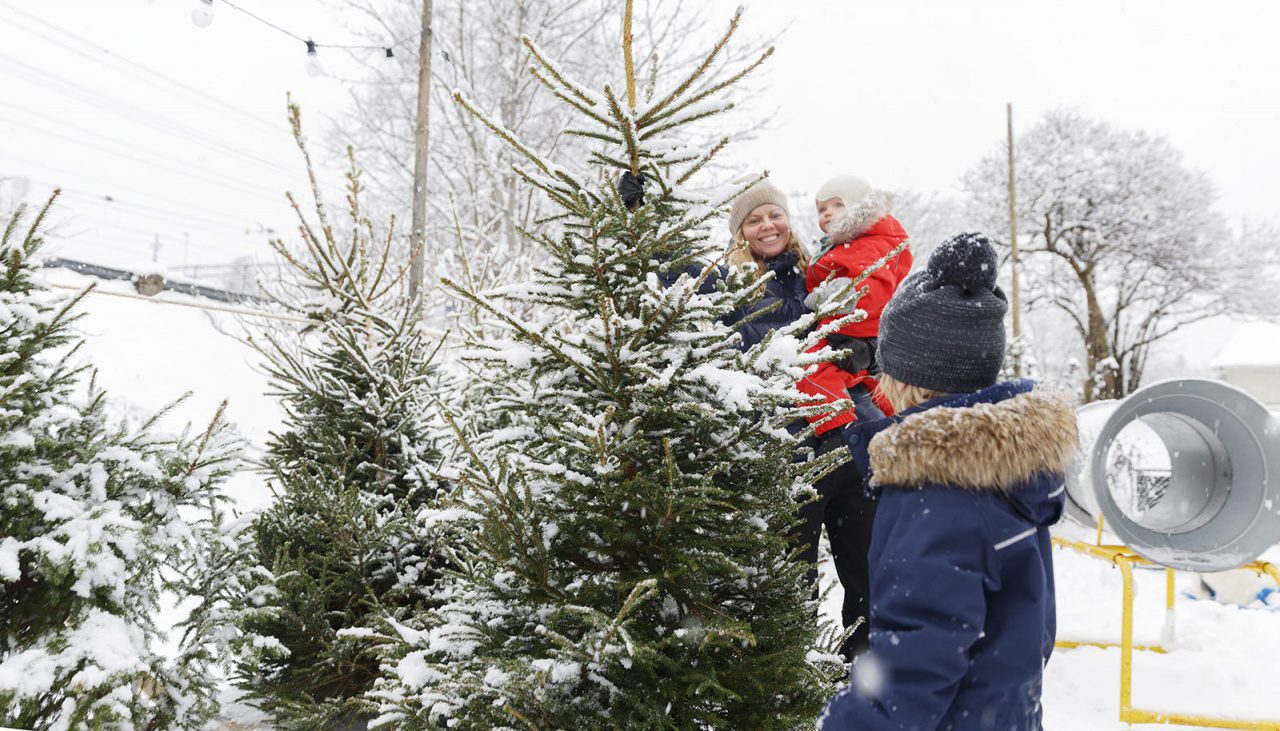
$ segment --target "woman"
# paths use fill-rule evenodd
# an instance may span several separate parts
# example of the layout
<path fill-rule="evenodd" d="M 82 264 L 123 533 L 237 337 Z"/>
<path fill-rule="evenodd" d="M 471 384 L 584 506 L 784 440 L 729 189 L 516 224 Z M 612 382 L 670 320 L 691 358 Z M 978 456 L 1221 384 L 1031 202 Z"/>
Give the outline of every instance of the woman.
<path fill-rule="evenodd" d="M 761 311 L 777 302 L 776 308 L 739 327 L 744 350 L 760 342 L 772 330 L 789 324 L 810 312 L 804 301 L 807 294 L 805 281 L 808 259 L 801 244 L 791 228 L 785 195 L 768 181 L 761 181 L 734 200 L 728 224 L 736 242 L 745 243 L 730 256 L 730 263 L 743 267 L 754 264 L 758 273 L 775 273 L 759 300 L 742 316 Z M 801 526 L 797 540 L 802 547 L 801 559 L 816 565 L 822 526 L 826 524 L 838 575 L 845 592 L 842 619 L 844 627 L 851 627 L 861 618 L 864 622 L 841 650 L 847 659 L 866 646 L 869 585 L 867 559 L 875 503 L 861 490 L 862 479 L 853 463 L 847 462 L 814 484 L 818 499 L 800 507 Z M 821 454 L 844 446 L 837 429 L 814 445 Z M 814 567 L 808 574 L 810 584 L 817 584 L 818 571 Z"/>
<path fill-rule="evenodd" d="M 739 329 L 742 337 L 740 348 L 746 350 L 761 342 L 770 331 L 789 324 L 810 312 L 803 302 L 806 296 L 805 277 L 808 261 L 802 245 L 791 229 L 786 197 L 776 186 L 763 179 L 736 198 L 729 216 L 729 228 L 736 247 L 729 257 L 729 264 L 740 267 L 754 265 L 759 276 L 772 271 L 773 277 L 758 300 L 745 309 L 734 320 L 740 320 L 777 304 L 776 308 L 742 324 Z"/>

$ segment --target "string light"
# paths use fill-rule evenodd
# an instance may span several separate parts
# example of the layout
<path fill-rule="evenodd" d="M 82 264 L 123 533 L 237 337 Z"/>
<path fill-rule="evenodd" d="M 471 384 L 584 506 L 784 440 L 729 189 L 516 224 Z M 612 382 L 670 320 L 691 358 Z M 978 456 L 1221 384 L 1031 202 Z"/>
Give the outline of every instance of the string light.
<path fill-rule="evenodd" d="M 307 56 L 305 67 L 307 74 L 313 77 L 323 75 L 323 69 L 318 58 L 317 45 L 313 40 L 306 40 Z"/>
<path fill-rule="evenodd" d="M 318 49 L 322 47 L 347 50 L 383 50 L 385 60 L 395 59 L 394 48 L 420 33 L 414 32 L 387 45 L 319 43 L 309 38 L 305 38 L 260 16 L 230 0 L 217 0 L 217 1 L 282 34 L 306 44 L 307 56 L 305 67 L 308 74 L 312 76 L 324 75 L 324 69 L 318 57 Z M 200 28 L 208 27 L 214 21 L 213 6 L 215 0 L 198 0 L 198 6 L 192 10 L 192 20 Z"/>
<path fill-rule="evenodd" d="M 214 15 L 212 10 L 213 0 L 199 0 L 199 4 L 192 10 L 192 21 L 197 27 L 204 28 L 208 27 L 214 20 Z"/>

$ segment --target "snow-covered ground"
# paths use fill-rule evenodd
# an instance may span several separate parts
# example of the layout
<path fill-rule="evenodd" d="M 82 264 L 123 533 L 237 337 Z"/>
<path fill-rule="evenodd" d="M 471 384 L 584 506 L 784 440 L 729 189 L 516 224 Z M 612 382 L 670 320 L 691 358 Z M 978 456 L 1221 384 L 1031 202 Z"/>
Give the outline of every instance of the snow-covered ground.
<path fill-rule="evenodd" d="M 1135 708 L 1152 711 L 1280 722 L 1280 694 L 1276 691 L 1280 670 L 1280 597 L 1268 597 L 1272 606 L 1257 600 L 1246 608 L 1193 597 L 1200 587 L 1197 575 L 1178 572 L 1172 643 L 1167 654 L 1135 651 L 1132 675 L 1132 703 Z M 1119 720 L 1120 649 L 1083 647 L 1056 649 L 1045 672 L 1045 731 L 1100 731 L 1167 728 L 1199 729 L 1203 727 L 1123 724 Z M 1119 643 L 1121 632 L 1122 584 L 1120 570 L 1108 563 L 1065 549 L 1054 551 L 1059 640 Z M 1135 644 L 1160 644 L 1166 628 L 1166 580 L 1164 570 L 1136 569 L 1135 574 Z M 823 573 L 830 590 L 822 608 L 829 617 L 838 618 L 841 594 L 832 569 Z M 1072 540 L 1093 542 L 1094 531 L 1064 521 L 1054 532 Z M 1272 548 L 1262 557 L 1280 565 L 1280 548 Z M 1271 581 L 1250 576 L 1244 580 L 1275 588 Z"/>
<path fill-rule="evenodd" d="M 173 429 L 188 421 L 198 425 L 207 421 L 223 399 L 229 399 L 229 416 L 251 443 L 260 446 L 279 422 L 275 403 L 266 394 L 266 377 L 255 368 L 255 353 L 230 335 L 240 332 L 234 316 L 185 307 L 97 294 L 85 298 L 81 328 L 87 336 L 84 354 L 97 367 L 100 383 L 108 390 L 118 413 L 133 418 L 157 410 L 188 390 L 193 396 L 167 419 Z M 1280 693 L 1275 692 L 1280 670 L 1280 607 L 1270 609 L 1260 602 L 1245 608 L 1187 597 L 1198 585 L 1195 575 L 1179 574 L 1175 639 L 1168 654 L 1135 653 L 1133 696 L 1136 707 L 1150 710 L 1280 720 Z M 1108 731 L 1129 728 L 1118 720 L 1120 651 L 1087 647 L 1056 651 L 1047 669 L 1044 701 L 1047 731 Z M 1121 573 L 1109 564 L 1060 549 L 1056 555 L 1060 639 L 1119 641 Z M 1157 642 L 1165 625 L 1164 573 L 1141 569 L 1137 574 L 1135 624 L 1138 642 Z M 260 507 L 269 499 L 257 475 L 246 471 L 229 487 L 244 507 Z M 48 282 L 81 287 L 94 280 L 63 270 L 45 270 Z M 133 293 L 128 282 L 97 282 L 100 290 Z M 1092 536 L 1088 530 L 1064 524 L 1060 532 L 1088 541 Z M 827 597 L 824 610 L 838 617 L 839 587 Z M 204 301 L 166 292 L 161 297 L 187 303 Z M 1280 563 L 1280 550 L 1273 549 L 1266 557 Z"/>

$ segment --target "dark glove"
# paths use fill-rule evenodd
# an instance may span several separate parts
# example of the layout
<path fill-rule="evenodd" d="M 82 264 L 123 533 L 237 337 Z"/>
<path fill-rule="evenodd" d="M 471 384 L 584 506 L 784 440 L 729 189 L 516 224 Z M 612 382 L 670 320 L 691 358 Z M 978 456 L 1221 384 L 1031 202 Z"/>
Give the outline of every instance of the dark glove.
<path fill-rule="evenodd" d="M 645 179 L 644 175 L 633 175 L 628 171 L 622 173 L 617 185 L 617 190 L 622 201 L 628 209 L 633 210 L 644 203 L 644 191 Z"/>
<path fill-rule="evenodd" d="M 875 362 L 875 352 L 876 338 L 858 338 L 837 333 L 826 337 L 831 350 L 843 352 L 841 356 L 832 362 L 843 370 L 851 374 L 856 374 L 864 370 L 873 375 L 879 372 Z"/>

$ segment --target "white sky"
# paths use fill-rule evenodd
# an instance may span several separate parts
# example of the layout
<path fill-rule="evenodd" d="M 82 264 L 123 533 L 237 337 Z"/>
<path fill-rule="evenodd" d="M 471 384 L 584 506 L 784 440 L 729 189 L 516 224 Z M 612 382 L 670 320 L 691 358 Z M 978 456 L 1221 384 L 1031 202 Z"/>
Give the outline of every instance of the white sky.
<path fill-rule="evenodd" d="M 961 173 L 1005 140 L 1007 102 L 1014 104 L 1015 130 L 1028 128 L 1048 109 L 1067 105 L 1122 127 L 1143 129 L 1169 138 L 1192 166 L 1208 171 L 1222 192 L 1222 210 L 1230 215 L 1276 215 L 1280 180 L 1280 73 L 1280 3 L 1265 1 L 1188 2 L 1181 0 L 987 0 L 983 2 L 895 0 L 882 2 L 756 3 L 749 21 L 768 27 L 793 22 L 777 46 L 768 99 L 782 106 L 776 132 L 757 141 L 750 152 L 789 190 L 812 191 L 828 174 L 859 173 L 878 186 L 956 192 Z"/>
<path fill-rule="evenodd" d="M 880 186 L 955 193 L 959 175 L 1003 140 L 1006 102 L 1014 102 L 1016 127 L 1029 127 L 1046 109 L 1067 104 L 1115 124 L 1165 135 L 1195 167 L 1207 170 L 1222 192 L 1222 210 L 1232 216 L 1276 216 L 1280 181 L 1280 4 L 1267 0 L 1209 3 L 1180 0 L 991 0 L 975 3 L 952 0 L 818 1 L 755 1 L 744 18 L 747 33 L 785 31 L 754 108 L 779 110 L 768 133 L 734 150 L 740 159 L 769 170 L 785 189 L 804 196 L 832 173 L 858 173 Z M 330 76 L 313 78 L 304 73 L 304 46 L 217 3 L 215 24 L 200 30 L 190 20 L 197 0 L 0 0 L 0 199 L 9 199 L 25 185 L 28 198 L 41 198 L 53 182 L 69 190 L 60 211 L 60 251 L 68 256 L 121 265 L 150 260 L 157 235 L 161 265 L 224 263 L 241 254 L 268 258 L 262 226 L 290 232 L 293 223 L 280 192 L 304 190 L 299 158 L 284 130 L 284 95 L 290 89 L 301 104 L 312 138 L 326 137 L 329 116 L 343 108 L 350 82 Z M 355 17 L 332 0 L 236 0 L 239 4 L 296 33 L 334 44 L 354 40 Z M 321 50 L 329 70 L 349 72 L 339 52 Z M 727 14 L 733 3 L 713 0 Z"/>

